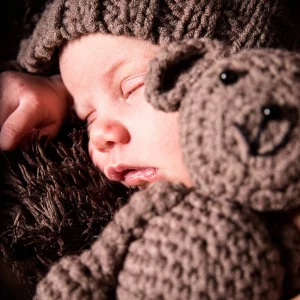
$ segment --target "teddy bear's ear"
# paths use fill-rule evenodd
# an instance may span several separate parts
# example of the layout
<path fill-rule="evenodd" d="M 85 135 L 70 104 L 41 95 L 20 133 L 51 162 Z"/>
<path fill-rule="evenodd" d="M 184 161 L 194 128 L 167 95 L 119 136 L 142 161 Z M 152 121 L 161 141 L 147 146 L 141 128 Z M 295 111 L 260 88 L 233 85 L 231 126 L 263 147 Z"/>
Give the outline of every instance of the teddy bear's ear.
<path fill-rule="evenodd" d="M 199 79 L 204 70 L 208 68 L 213 62 L 219 58 L 229 55 L 228 47 L 218 41 L 204 38 L 202 39 L 191 39 L 172 43 L 162 49 L 151 62 L 149 68 L 145 81 L 146 81 L 145 94 L 148 102 L 156 108 L 166 112 L 173 111 L 177 111 L 184 96 L 189 87 L 194 81 Z"/>

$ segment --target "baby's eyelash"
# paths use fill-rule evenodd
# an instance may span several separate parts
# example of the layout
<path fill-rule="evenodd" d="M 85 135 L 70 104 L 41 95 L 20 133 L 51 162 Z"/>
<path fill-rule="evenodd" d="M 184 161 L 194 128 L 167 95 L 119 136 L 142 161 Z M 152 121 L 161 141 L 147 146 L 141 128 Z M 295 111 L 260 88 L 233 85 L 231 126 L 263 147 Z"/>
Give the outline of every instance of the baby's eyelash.
<path fill-rule="evenodd" d="M 85 119 L 86 125 L 85 123 L 85 127 L 87 130 L 89 126 L 93 123 L 95 116 L 92 117 L 92 115 L 96 112 L 94 111 L 90 113 L 89 113 Z"/>
<path fill-rule="evenodd" d="M 145 84 L 143 83 L 140 84 L 130 90 L 125 94 L 123 94 L 124 98 L 126 99 L 137 90 Z"/>
<path fill-rule="evenodd" d="M 91 123 L 87 122 L 85 124 L 85 130 L 88 131 L 89 131 L 89 126 L 90 128 Z"/>
<path fill-rule="evenodd" d="M 122 94 L 124 99 L 126 99 L 137 90 L 142 86 L 144 85 L 144 81 L 145 73 L 142 73 L 137 75 L 131 76 L 127 78 L 121 82 L 121 88 Z"/>

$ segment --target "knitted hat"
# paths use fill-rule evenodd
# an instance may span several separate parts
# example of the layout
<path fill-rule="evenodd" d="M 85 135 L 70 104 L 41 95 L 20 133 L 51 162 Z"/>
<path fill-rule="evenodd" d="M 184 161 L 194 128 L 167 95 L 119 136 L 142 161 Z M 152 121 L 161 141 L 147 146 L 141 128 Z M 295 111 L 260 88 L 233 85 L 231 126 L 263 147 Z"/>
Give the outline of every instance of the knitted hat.
<path fill-rule="evenodd" d="M 52 0 L 46 7 L 31 37 L 22 42 L 18 60 L 22 67 L 33 73 L 47 73 L 57 71 L 57 50 L 63 44 L 84 34 L 99 32 L 109 34 L 133 36 L 159 44 L 164 44 L 181 39 L 207 37 L 222 40 L 229 44 L 233 53 L 243 48 L 266 47 L 282 47 L 290 49 L 299 48 L 300 43 L 299 34 L 294 26 L 290 23 L 287 11 L 288 7 L 288 0 L 163 0 Z"/>

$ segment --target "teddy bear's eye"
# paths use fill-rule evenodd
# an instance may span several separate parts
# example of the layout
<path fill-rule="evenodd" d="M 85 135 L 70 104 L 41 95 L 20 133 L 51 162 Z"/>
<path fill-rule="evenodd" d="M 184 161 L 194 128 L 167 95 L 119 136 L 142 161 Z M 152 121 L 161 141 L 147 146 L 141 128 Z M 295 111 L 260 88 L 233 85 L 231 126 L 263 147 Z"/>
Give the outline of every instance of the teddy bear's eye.
<path fill-rule="evenodd" d="M 282 117 L 283 111 L 282 113 L 282 108 L 278 105 L 274 104 L 270 104 L 262 107 L 261 110 L 263 116 L 266 121 L 276 120 L 280 120 Z"/>
<path fill-rule="evenodd" d="M 220 75 L 219 77 L 221 81 L 224 85 L 229 85 L 233 84 L 237 82 L 239 78 L 239 74 L 236 72 L 232 70 L 228 69 L 229 70 L 224 70 Z"/>

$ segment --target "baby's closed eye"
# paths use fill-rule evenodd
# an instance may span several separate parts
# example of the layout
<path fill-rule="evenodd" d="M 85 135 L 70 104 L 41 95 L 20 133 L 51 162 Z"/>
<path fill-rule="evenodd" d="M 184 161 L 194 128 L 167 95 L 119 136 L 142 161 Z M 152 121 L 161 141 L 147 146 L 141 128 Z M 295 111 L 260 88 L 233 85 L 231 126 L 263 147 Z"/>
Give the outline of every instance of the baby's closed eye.
<path fill-rule="evenodd" d="M 96 111 L 93 111 L 93 112 L 89 114 L 86 118 L 86 127 L 89 132 L 89 128 L 90 126 L 96 118 Z"/>
<path fill-rule="evenodd" d="M 132 76 L 131 76 L 127 78 L 121 82 L 121 87 L 123 98 L 125 101 L 129 98 L 128 97 L 132 95 L 142 87 L 144 86 L 144 83 L 145 73 L 144 73 L 136 75 Z"/>

